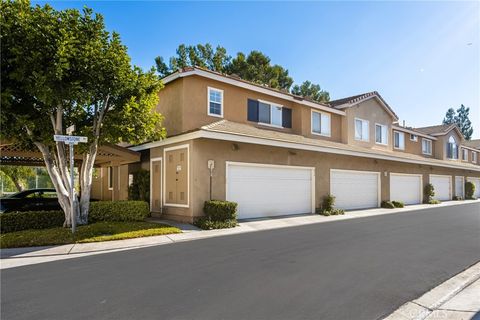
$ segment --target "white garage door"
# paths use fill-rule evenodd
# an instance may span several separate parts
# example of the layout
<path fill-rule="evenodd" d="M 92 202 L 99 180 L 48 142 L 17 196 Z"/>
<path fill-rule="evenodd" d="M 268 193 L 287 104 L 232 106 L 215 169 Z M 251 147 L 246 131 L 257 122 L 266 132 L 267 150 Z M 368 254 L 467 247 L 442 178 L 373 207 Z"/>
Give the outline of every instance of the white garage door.
<path fill-rule="evenodd" d="M 418 204 L 422 202 L 422 175 L 400 174 L 390 173 L 390 201 L 400 201 L 406 204 Z"/>
<path fill-rule="evenodd" d="M 464 197 L 464 177 L 460 176 L 456 176 L 455 179 L 455 195 L 459 197 Z"/>
<path fill-rule="evenodd" d="M 378 172 L 356 171 L 344 170 L 336 170 L 332 169 L 330 172 L 330 193 L 336 197 L 335 207 L 343 209 L 357 209 L 378 207 L 379 205 L 380 176 Z"/>
<path fill-rule="evenodd" d="M 473 182 L 475 186 L 475 190 L 474 197 L 479 198 L 480 198 L 480 178 L 478 178 L 468 177 L 467 180 Z"/>
<path fill-rule="evenodd" d="M 266 217 L 307 213 L 314 213 L 313 190 L 314 169 L 304 167 L 264 165 L 227 162 L 227 190 L 226 199 L 238 203 L 238 219 Z"/>
<path fill-rule="evenodd" d="M 440 200 L 443 201 L 447 200 L 451 200 L 451 176 L 437 175 L 430 175 L 430 183 L 433 185 L 435 194 L 434 199 Z"/>

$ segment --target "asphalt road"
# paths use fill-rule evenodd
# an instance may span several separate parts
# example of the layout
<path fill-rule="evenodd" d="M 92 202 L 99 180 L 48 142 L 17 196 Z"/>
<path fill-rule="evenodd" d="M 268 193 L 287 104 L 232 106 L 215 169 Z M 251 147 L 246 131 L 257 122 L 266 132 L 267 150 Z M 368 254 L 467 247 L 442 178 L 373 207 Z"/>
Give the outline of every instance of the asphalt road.
<path fill-rule="evenodd" d="M 204 319 L 208 320 L 221 319 L 378 319 L 390 313 L 405 302 L 415 298 L 480 260 L 480 203 L 373 217 L 235 235 L 59 261 L 4 270 L 1 274 L 1 319 Z"/>

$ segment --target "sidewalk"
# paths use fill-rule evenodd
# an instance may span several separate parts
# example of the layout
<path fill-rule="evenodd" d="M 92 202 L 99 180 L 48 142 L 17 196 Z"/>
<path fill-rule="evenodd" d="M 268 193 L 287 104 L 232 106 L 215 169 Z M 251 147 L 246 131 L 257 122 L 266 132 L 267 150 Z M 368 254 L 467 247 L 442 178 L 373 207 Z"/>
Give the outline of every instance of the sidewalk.
<path fill-rule="evenodd" d="M 182 224 L 170 221 L 151 219 L 155 221 L 170 224 L 181 229 L 182 234 L 176 234 L 103 242 L 74 244 L 54 246 L 4 249 L 0 250 L 0 269 L 10 268 L 33 264 L 105 253 L 139 248 L 207 238 L 221 236 L 225 236 L 243 233 L 299 226 L 317 223 L 321 223 L 391 214 L 449 206 L 458 206 L 475 203 L 480 203 L 480 199 L 475 201 L 451 201 L 442 203 L 438 205 L 414 205 L 397 209 L 375 209 L 351 211 L 339 216 L 300 215 L 277 218 L 249 220 L 240 221 L 237 228 L 204 231 L 187 224 Z"/>
<path fill-rule="evenodd" d="M 480 319 L 480 263 L 478 263 L 448 280 L 416 299 L 406 303 L 390 315 L 383 320 L 436 320 L 440 319 L 459 320 Z"/>

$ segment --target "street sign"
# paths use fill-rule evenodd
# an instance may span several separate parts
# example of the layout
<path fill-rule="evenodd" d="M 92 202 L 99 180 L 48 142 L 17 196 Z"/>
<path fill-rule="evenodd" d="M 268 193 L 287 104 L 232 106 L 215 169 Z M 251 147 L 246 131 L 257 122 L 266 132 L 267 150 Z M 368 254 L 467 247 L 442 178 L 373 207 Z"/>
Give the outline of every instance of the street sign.
<path fill-rule="evenodd" d="M 88 140 L 88 138 L 83 136 L 79 136 L 59 135 L 54 135 L 54 141 L 59 142 L 63 142 L 67 144 L 71 144 L 86 143 Z"/>

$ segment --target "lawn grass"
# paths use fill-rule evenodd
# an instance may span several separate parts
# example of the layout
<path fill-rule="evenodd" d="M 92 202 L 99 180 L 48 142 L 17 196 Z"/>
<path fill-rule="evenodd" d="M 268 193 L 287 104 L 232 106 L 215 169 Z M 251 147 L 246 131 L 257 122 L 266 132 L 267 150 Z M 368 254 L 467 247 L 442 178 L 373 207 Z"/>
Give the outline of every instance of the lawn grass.
<path fill-rule="evenodd" d="M 126 239 L 178 233 L 182 232 L 177 228 L 162 224 L 146 222 L 98 222 L 87 225 L 78 227 L 75 236 L 73 236 L 70 229 L 59 227 L 55 228 L 34 230 L 35 229 L 0 234 L 0 248 L 8 248 L 55 245 L 77 243 L 85 243 Z"/>

